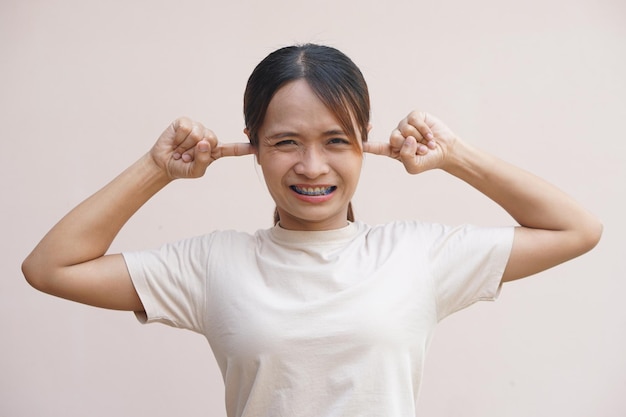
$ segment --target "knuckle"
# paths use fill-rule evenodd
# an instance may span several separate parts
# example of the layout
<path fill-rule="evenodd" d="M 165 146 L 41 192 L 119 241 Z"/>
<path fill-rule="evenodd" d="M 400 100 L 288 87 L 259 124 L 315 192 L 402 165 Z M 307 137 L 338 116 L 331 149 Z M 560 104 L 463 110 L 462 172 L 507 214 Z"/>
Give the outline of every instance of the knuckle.
<path fill-rule="evenodd" d="M 400 137 L 404 138 L 411 135 L 411 128 L 410 124 L 404 124 L 406 125 L 399 126 L 398 129 L 397 128 Z"/>
<path fill-rule="evenodd" d="M 188 135 L 192 140 L 196 142 L 200 141 L 203 137 L 204 131 L 203 133 L 203 128 L 200 124 L 196 123 L 194 123 Z"/>
<path fill-rule="evenodd" d="M 194 124 L 191 134 L 197 137 L 197 136 L 201 136 L 203 135 L 203 131 L 202 126 L 198 125 L 199 124 Z"/>
<path fill-rule="evenodd" d="M 211 130 L 207 128 L 205 128 L 204 137 L 211 142 L 215 142 L 217 141 L 217 137 L 215 133 Z"/>
<path fill-rule="evenodd" d="M 418 126 L 425 126 L 423 113 L 418 111 L 412 111 L 408 117 L 408 120 L 410 124 L 417 127 Z"/>
<path fill-rule="evenodd" d="M 404 142 L 404 138 L 402 135 L 399 135 L 391 137 L 390 142 L 391 147 L 396 148 L 400 148 Z"/>
<path fill-rule="evenodd" d="M 185 118 L 178 118 L 176 122 L 176 131 L 187 135 L 192 131 L 193 125 L 189 119 Z"/>

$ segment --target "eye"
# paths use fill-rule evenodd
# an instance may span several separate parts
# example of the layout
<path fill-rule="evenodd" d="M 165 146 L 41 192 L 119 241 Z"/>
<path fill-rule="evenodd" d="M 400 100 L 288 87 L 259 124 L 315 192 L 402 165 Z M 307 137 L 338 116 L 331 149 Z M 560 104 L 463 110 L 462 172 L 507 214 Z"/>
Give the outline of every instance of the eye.
<path fill-rule="evenodd" d="M 332 138 L 327 142 L 330 144 L 334 144 L 349 145 L 350 143 L 351 142 L 344 138 Z"/>
<path fill-rule="evenodd" d="M 274 146 L 279 147 L 289 146 L 292 145 L 296 145 L 296 144 L 295 140 L 289 139 L 284 139 L 286 140 L 281 140 L 275 143 Z"/>

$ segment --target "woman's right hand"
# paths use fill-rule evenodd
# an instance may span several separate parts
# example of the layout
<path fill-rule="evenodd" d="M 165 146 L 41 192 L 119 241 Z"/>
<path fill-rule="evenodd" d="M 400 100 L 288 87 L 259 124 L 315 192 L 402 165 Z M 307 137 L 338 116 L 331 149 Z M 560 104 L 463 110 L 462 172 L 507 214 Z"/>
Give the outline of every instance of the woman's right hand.
<path fill-rule="evenodd" d="M 244 143 L 219 144 L 215 135 L 201 124 L 185 118 L 181 118 L 174 121 L 161 135 L 151 150 L 113 180 L 73 209 L 49 231 L 22 264 L 24 274 L 29 283 L 39 290 L 64 298 L 104 308 L 141 311 L 143 306 L 133 285 L 124 260 L 120 254 L 106 255 L 111 243 L 122 227 L 139 208 L 172 180 L 176 178 L 194 178 L 202 176 L 209 164 L 223 156 L 238 156 L 253 153 L 253 147 Z"/>
<path fill-rule="evenodd" d="M 197 178 L 203 176 L 208 166 L 217 159 L 227 156 L 241 156 L 254 153 L 254 148 L 248 143 L 219 143 L 216 135 L 202 124 L 184 117 L 181 117 L 173 121 L 160 136 L 150 152 L 153 161 L 171 180 L 181 178 Z"/>

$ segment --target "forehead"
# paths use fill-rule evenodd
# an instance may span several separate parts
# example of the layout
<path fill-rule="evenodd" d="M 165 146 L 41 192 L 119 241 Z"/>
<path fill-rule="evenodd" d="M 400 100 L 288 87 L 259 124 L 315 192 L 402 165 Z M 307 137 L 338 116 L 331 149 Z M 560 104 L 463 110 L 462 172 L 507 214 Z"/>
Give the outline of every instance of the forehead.
<path fill-rule="evenodd" d="M 286 84 L 275 93 L 269 104 L 263 124 L 266 128 L 283 126 L 286 127 L 290 126 L 294 127 L 298 126 L 311 128 L 324 125 L 325 131 L 331 124 L 338 128 L 341 124 L 336 116 L 320 99 L 305 80 L 301 79 Z"/>

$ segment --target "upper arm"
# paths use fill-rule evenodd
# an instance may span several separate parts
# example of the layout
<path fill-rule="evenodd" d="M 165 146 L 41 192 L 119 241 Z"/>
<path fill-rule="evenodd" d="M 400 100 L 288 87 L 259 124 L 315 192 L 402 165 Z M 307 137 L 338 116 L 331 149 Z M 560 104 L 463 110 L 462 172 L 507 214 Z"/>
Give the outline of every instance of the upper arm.
<path fill-rule="evenodd" d="M 114 254 L 100 257 L 93 260 L 70 266 L 55 268 L 39 268 L 37 273 L 36 260 L 28 260 L 24 262 L 23 267 L 24 274 L 31 285 L 44 292 L 66 299 L 94 306 L 111 309 L 134 311 L 144 311 L 143 306 L 133 284 L 122 254 Z M 44 269 L 45 273 L 40 272 Z"/>
<path fill-rule="evenodd" d="M 510 256 L 502 278 L 502 283 L 526 277 L 540 272 L 581 255 L 590 250 L 597 244 L 601 231 L 601 227 L 596 230 L 590 230 L 583 232 L 579 230 L 557 230 L 535 229 L 521 226 L 516 228 Z"/>

